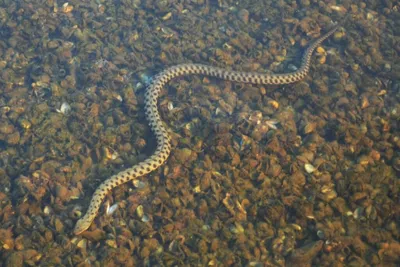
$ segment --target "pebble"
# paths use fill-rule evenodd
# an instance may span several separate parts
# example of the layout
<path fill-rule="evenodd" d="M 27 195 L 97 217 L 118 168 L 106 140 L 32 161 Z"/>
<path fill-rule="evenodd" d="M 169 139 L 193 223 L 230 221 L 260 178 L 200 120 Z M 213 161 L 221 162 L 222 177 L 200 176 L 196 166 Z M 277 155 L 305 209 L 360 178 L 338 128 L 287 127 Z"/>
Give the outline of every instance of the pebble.
<path fill-rule="evenodd" d="M 317 169 L 311 164 L 307 163 L 304 165 L 304 167 L 307 173 L 311 174 L 312 173 Z"/>
<path fill-rule="evenodd" d="M 238 16 L 241 21 L 246 24 L 249 22 L 249 11 L 245 9 L 241 9 L 238 13 Z"/>

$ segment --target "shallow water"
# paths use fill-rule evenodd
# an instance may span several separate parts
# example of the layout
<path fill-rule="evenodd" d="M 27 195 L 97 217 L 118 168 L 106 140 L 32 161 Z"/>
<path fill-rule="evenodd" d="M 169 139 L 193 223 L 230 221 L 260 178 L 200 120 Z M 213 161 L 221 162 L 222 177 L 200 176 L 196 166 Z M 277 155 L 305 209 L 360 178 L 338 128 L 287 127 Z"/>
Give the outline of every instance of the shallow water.
<path fill-rule="evenodd" d="M 399 2 L 370 1 L 353 4 L 349 2 L 273 1 L 137 1 L 12 1 L 2 0 L 0 7 L 0 266 L 117 266 L 148 265 L 271 266 L 398 265 L 400 260 L 399 203 L 400 144 L 399 127 L 400 117 Z M 350 14 L 346 23 L 314 52 L 310 72 L 304 80 L 295 84 L 267 86 L 235 83 L 202 76 L 190 76 L 174 79 L 164 89 L 159 100 L 160 113 L 172 136 L 172 154 L 162 167 L 137 181 L 115 188 L 108 197 L 90 229 L 77 237 L 72 232 L 76 221 L 83 215 L 97 186 L 110 176 L 145 159 L 154 152 L 156 142 L 144 117 L 144 91 L 153 76 L 170 66 L 182 63 L 200 63 L 242 71 L 288 73 L 298 69 L 304 51 L 311 42 Z"/>

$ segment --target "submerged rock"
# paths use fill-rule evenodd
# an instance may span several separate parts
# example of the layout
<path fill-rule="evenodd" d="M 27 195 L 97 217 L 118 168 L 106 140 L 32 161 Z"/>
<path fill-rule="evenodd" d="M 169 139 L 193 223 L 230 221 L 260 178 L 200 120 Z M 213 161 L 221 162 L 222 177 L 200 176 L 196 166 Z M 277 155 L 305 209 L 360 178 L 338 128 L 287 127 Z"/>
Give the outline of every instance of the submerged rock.
<path fill-rule="evenodd" d="M 321 240 L 316 242 L 311 243 L 299 248 L 295 249 L 288 258 L 287 262 L 288 266 L 295 266 L 304 267 L 311 266 L 311 262 L 314 258 L 321 250 L 323 246 L 323 241 Z"/>

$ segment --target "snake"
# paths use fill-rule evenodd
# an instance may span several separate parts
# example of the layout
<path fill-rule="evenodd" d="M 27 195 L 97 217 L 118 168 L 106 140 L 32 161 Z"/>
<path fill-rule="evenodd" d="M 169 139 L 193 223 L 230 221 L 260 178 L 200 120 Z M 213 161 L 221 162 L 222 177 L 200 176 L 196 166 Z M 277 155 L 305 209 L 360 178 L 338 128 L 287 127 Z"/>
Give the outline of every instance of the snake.
<path fill-rule="evenodd" d="M 79 235 L 89 228 L 97 215 L 100 208 L 101 204 L 108 193 L 114 188 L 129 181 L 132 181 L 153 171 L 160 167 L 168 158 L 171 151 L 171 138 L 167 130 L 164 126 L 157 108 L 157 100 L 162 89 L 170 80 L 181 76 L 198 74 L 235 82 L 268 85 L 281 85 L 293 83 L 301 80 L 308 74 L 310 67 L 311 57 L 314 51 L 319 45 L 336 31 L 343 23 L 337 23 L 332 29 L 322 35 L 311 44 L 305 51 L 301 61 L 301 65 L 298 69 L 291 73 L 277 74 L 237 71 L 201 64 L 189 63 L 176 65 L 165 69 L 154 77 L 145 92 L 145 112 L 148 123 L 157 140 L 157 147 L 153 154 L 145 160 L 110 177 L 100 184 L 95 191 L 93 195 L 86 213 L 77 222 L 73 231 L 75 235 Z"/>

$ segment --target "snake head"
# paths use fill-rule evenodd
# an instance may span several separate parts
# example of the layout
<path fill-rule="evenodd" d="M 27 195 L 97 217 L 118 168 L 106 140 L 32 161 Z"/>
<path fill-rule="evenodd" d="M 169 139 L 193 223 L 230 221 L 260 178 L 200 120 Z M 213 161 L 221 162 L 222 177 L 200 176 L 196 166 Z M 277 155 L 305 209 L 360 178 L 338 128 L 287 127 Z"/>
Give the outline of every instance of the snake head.
<path fill-rule="evenodd" d="M 74 231 L 73 231 L 75 235 L 78 235 L 87 230 L 91 224 L 91 221 L 85 218 L 85 216 L 78 220 L 75 226 Z"/>

